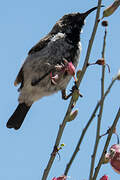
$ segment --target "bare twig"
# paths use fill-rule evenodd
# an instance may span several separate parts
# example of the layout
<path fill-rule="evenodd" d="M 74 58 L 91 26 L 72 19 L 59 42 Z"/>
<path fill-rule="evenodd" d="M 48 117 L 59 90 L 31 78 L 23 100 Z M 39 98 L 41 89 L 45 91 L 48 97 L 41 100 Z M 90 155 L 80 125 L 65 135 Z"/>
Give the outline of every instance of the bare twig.
<path fill-rule="evenodd" d="M 96 105 L 94 110 L 91 116 L 84 129 L 83 130 L 78 142 L 74 152 L 73 153 L 72 157 L 71 158 L 66 167 L 64 174 L 67 175 L 70 168 L 78 152 L 80 148 L 80 146 L 85 135 L 85 134 L 94 118 L 99 107 L 101 103 L 101 101 L 102 103 L 108 94 L 109 94 L 112 87 L 117 79 L 117 77 L 113 78 L 113 79 L 110 84 L 103 97 Z"/>
<path fill-rule="evenodd" d="M 90 118 L 82 132 L 82 133 L 79 139 L 78 143 L 72 156 L 69 162 L 66 167 L 64 174 L 67 175 L 68 172 L 77 154 L 80 148 L 80 146 L 85 135 L 85 134 L 94 118 L 98 109 L 100 105 L 109 93 L 114 83 L 117 79 L 118 78 L 113 78 L 113 79 L 105 93 L 103 97 L 97 104 Z"/>
<path fill-rule="evenodd" d="M 97 130 L 95 143 L 93 153 L 91 162 L 90 173 L 89 180 L 93 179 L 92 178 L 93 173 L 94 169 L 96 155 L 97 151 L 100 138 L 99 139 L 100 135 L 100 132 L 101 122 L 103 111 L 104 99 L 101 103 L 98 117 L 97 124 Z M 101 100 L 104 96 L 104 84 L 105 70 L 105 66 L 102 67 L 102 71 L 101 86 Z M 105 28 L 105 33 L 103 43 L 102 58 L 104 59 L 105 50 L 106 44 L 106 38 L 107 32 Z"/>
<path fill-rule="evenodd" d="M 59 129 L 56 140 L 54 147 L 58 147 L 59 143 L 60 143 L 61 137 L 63 133 L 63 131 L 68 120 L 68 116 L 70 113 L 72 109 L 72 100 L 71 103 L 70 103 L 66 114 L 62 123 L 59 127 Z M 44 173 L 42 179 L 42 180 L 46 180 L 47 177 L 51 167 L 55 158 L 55 155 L 52 155 L 53 153 L 52 153 L 48 163 L 46 169 L 45 168 Z M 54 152 L 54 148 L 53 151 Z"/>
<path fill-rule="evenodd" d="M 115 128 L 120 117 L 120 106 L 117 113 L 117 114 L 113 123 L 110 129 L 110 131 L 107 138 L 103 151 L 97 166 L 95 169 L 95 172 L 92 180 L 96 180 L 97 176 L 102 164 L 105 153 L 109 145 L 113 132 Z"/>
<path fill-rule="evenodd" d="M 80 146 L 84 137 L 87 130 L 92 121 L 95 116 L 97 110 L 100 104 L 99 102 L 98 102 L 95 108 L 95 109 L 92 114 L 91 117 L 83 130 L 77 145 L 73 154 L 69 162 L 66 167 L 64 174 L 67 175 L 70 168 L 78 152 L 80 148 Z"/>
<path fill-rule="evenodd" d="M 82 69 L 82 73 L 79 79 L 78 80 L 77 84 L 78 88 L 86 71 L 87 66 L 91 50 L 92 46 L 95 36 L 98 24 L 98 20 L 100 12 L 101 2 L 101 0 L 99 0 L 98 5 L 98 7 L 96 17 L 95 24 L 93 30 L 93 34 L 92 32 L 91 38 L 89 42 L 87 53 L 86 57 L 85 62 Z M 68 109 L 65 116 L 63 121 L 59 128 L 59 129 L 55 143 L 54 148 L 55 146 L 57 147 L 59 145 L 64 129 L 68 120 L 68 118 L 72 110 L 73 100 L 73 95 L 70 102 L 70 103 L 68 107 Z M 55 158 L 55 156 L 52 156 L 52 154 L 47 165 L 46 169 L 44 171 L 43 175 L 42 180 L 46 180 L 47 177 L 51 167 Z"/>
<path fill-rule="evenodd" d="M 93 43 L 96 33 L 98 25 L 98 21 L 100 13 L 100 9 L 102 0 L 98 0 L 98 6 L 96 16 L 94 25 L 91 37 L 89 41 L 88 47 L 87 50 L 86 56 L 82 70 L 81 76 L 80 77 L 78 81 L 78 87 L 80 85 L 84 75 L 86 71 L 89 59 L 92 47 Z"/>

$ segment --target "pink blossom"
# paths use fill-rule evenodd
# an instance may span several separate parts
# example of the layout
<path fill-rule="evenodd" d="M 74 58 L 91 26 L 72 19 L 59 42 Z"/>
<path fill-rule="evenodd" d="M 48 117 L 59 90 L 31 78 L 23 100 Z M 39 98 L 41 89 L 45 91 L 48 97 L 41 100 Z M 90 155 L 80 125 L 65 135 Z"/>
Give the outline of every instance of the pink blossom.
<path fill-rule="evenodd" d="M 110 151 L 110 163 L 115 172 L 119 173 L 120 175 L 120 144 L 115 144 L 111 146 Z"/>
<path fill-rule="evenodd" d="M 75 68 L 73 64 L 71 63 L 73 62 L 69 62 L 67 66 L 68 69 L 67 69 L 70 74 L 70 75 L 74 76 L 75 74 Z"/>
<path fill-rule="evenodd" d="M 67 176 L 63 175 L 56 178 L 55 176 L 52 180 L 66 180 L 67 178 Z"/>
<path fill-rule="evenodd" d="M 100 180 L 109 180 L 107 175 L 105 175 L 101 177 Z"/>
<path fill-rule="evenodd" d="M 56 71 L 54 72 L 51 71 L 50 74 L 50 78 L 52 83 L 55 85 L 57 84 L 65 72 L 66 72 L 70 75 L 73 76 L 73 77 L 76 82 L 75 75 L 75 66 L 71 63 L 73 62 L 68 62 L 65 58 L 64 60 L 64 64 L 58 65 L 55 66 Z"/>

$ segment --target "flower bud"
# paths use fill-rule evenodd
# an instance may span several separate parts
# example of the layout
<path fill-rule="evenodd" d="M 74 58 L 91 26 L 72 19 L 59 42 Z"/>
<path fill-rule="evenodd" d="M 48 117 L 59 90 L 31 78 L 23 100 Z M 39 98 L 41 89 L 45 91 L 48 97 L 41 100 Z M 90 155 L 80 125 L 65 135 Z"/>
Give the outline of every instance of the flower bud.
<path fill-rule="evenodd" d="M 102 23 L 102 26 L 107 27 L 108 25 L 108 21 L 102 21 L 101 25 Z"/>
<path fill-rule="evenodd" d="M 103 17 L 101 18 L 107 17 L 113 14 L 115 10 L 119 7 L 120 3 L 120 1 L 119 0 L 115 0 L 117 1 L 114 1 L 112 5 L 107 8 L 103 11 Z"/>
<path fill-rule="evenodd" d="M 78 113 L 78 110 L 74 110 L 76 111 L 71 112 L 69 119 L 68 117 L 68 122 L 69 122 L 75 119 Z"/>
<path fill-rule="evenodd" d="M 105 61 L 102 57 L 101 59 L 99 59 L 94 63 L 100 65 L 105 65 Z"/>
<path fill-rule="evenodd" d="M 95 64 L 102 65 L 106 65 L 108 69 L 108 70 L 110 74 L 110 68 L 108 64 L 106 64 L 104 58 L 100 58 L 102 59 L 98 59 L 95 63 Z"/>

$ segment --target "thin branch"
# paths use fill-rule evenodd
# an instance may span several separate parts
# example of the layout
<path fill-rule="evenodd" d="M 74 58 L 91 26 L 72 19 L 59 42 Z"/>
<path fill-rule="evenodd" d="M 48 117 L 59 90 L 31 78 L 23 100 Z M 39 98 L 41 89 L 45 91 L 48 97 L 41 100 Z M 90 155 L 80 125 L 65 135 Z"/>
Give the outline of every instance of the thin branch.
<path fill-rule="evenodd" d="M 106 27 L 105 29 L 104 42 L 103 44 L 102 57 L 104 59 L 105 52 L 106 42 L 107 31 Z"/>
<path fill-rule="evenodd" d="M 91 38 L 90 38 L 87 50 L 86 56 L 82 70 L 81 76 L 80 77 L 78 81 L 78 85 L 80 85 L 84 75 L 86 71 L 89 59 L 92 47 L 93 43 L 96 33 L 98 25 L 98 21 L 100 13 L 100 9 L 102 0 L 98 0 L 98 8 L 97 9 L 95 21 L 92 33 Z"/>
<path fill-rule="evenodd" d="M 90 172 L 89 180 L 93 179 L 92 178 L 94 169 L 95 161 L 96 156 L 99 142 L 100 138 L 99 139 L 100 135 L 101 121 L 103 112 L 104 100 L 101 102 L 98 118 L 97 123 L 97 127 L 96 138 L 93 152 L 92 159 L 91 163 Z M 105 66 L 102 67 L 102 71 L 101 86 L 101 100 L 104 96 L 104 84 L 105 70 Z M 102 57 L 104 59 L 105 50 L 106 44 L 106 38 L 107 32 L 105 28 L 104 40 L 103 41 Z"/>
<path fill-rule="evenodd" d="M 70 113 L 72 109 L 72 105 L 73 101 L 71 99 L 71 103 L 70 103 L 67 111 L 63 121 L 61 125 L 59 126 L 59 130 L 57 136 L 54 147 L 58 147 L 59 144 L 63 133 L 65 127 L 68 120 L 68 116 Z M 46 169 L 45 168 L 44 173 L 42 179 L 42 180 L 46 180 L 47 177 L 52 165 L 55 158 L 55 155 L 52 155 L 53 153 L 52 153 L 48 163 Z M 53 151 L 54 152 L 54 148 Z"/>
<path fill-rule="evenodd" d="M 97 176 L 102 164 L 104 156 L 105 156 L 105 153 L 109 145 L 113 132 L 115 128 L 120 117 L 120 106 L 117 113 L 117 114 L 113 123 L 110 129 L 110 131 L 107 138 L 103 151 L 97 166 L 95 169 L 95 174 L 94 172 L 93 180 L 96 180 Z"/>
<path fill-rule="evenodd" d="M 67 175 L 70 168 L 78 152 L 80 148 L 80 146 L 85 135 L 89 127 L 93 120 L 100 105 L 104 100 L 106 97 L 110 92 L 110 91 L 114 84 L 117 79 L 117 77 L 113 78 L 110 84 L 103 97 L 97 104 L 91 116 L 84 129 L 83 130 L 78 142 L 74 152 L 73 151 L 73 156 L 72 154 L 71 158 L 66 167 L 64 174 Z"/>
<path fill-rule="evenodd" d="M 89 42 L 87 53 L 84 65 L 83 66 L 81 75 L 79 79 L 78 80 L 77 84 L 78 88 L 86 71 L 87 66 L 91 50 L 92 46 L 95 36 L 98 25 L 98 20 L 100 12 L 101 2 L 101 0 L 99 0 L 98 5 L 98 7 L 96 17 L 95 23 L 91 37 L 90 41 Z M 65 116 L 63 121 L 59 128 L 59 129 L 55 143 L 54 147 L 57 147 L 59 145 L 64 129 L 68 120 L 68 117 L 72 110 L 73 100 L 73 95 L 70 102 L 70 103 L 68 107 L 68 109 Z M 55 156 L 52 156 L 52 154 L 47 165 L 46 169 L 44 171 L 43 175 L 42 180 L 46 180 L 47 177 L 52 165 L 55 158 Z"/>
<path fill-rule="evenodd" d="M 64 174 L 67 175 L 70 168 L 78 152 L 80 148 L 80 146 L 84 137 L 86 132 L 88 128 L 95 116 L 95 115 L 100 103 L 98 102 L 95 109 L 92 114 L 91 117 L 83 130 L 77 145 L 73 154 L 69 162 L 66 167 Z"/>

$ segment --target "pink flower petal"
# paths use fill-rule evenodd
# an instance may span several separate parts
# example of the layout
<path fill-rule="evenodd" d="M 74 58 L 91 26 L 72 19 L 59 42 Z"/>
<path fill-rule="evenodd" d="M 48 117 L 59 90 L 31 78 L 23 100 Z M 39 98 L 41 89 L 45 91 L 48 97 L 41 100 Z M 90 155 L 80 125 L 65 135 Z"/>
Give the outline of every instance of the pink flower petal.
<path fill-rule="evenodd" d="M 70 74 L 70 75 L 74 76 L 75 74 L 75 68 L 73 64 L 71 63 L 73 62 L 69 62 L 68 65 L 68 71 Z"/>
<path fill-rule="evenodd" d="M 100 180 L 109 180 L 107 175 L 105 175 L 101 177 Z"/>
<path fill-rule="evenodd" d="M 51 180 L 66 180 L 67 178 L 67 176 L 63 175 L 61 176 L 60 176 L 56 178 L 55 177 Z"/>

